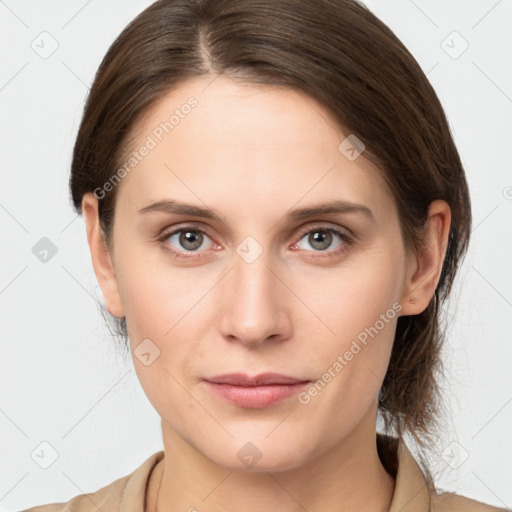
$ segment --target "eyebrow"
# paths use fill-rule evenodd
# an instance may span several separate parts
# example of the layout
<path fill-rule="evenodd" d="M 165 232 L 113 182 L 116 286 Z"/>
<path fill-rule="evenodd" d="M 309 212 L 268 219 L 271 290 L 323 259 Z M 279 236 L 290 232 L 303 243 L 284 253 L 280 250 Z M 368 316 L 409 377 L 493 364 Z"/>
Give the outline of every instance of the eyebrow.
<path fill-rule="evenodd" d="M 315 205 L 309 207 L 291 210 L 284 217 L 294 220 L 301 220 L 320 215 L 330 214 L 361 213 L 373 221 L 375 221 L 375 215 L 367 206 L 342 200 L 334 200 L 328 202 Z M 142 214 L 160 212 L 199 217 L 222 222 L 221 216 L 213 210 L 194 205 L 173 200 L 161 200 L 150 204 L 140 209 L 137 213 Z"/>

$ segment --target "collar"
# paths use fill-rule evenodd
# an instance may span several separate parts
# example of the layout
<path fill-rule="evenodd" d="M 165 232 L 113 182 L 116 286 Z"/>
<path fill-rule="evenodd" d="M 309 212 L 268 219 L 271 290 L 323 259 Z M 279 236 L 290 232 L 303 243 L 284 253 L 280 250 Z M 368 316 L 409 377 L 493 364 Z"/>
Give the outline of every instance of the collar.
<path fill-rule="evenodd" d="M 429 489 L 425 478 L 418 464 L 406 445 L 404 441 L 378 433 L 377 436 L 377 447 L 380 459 L 383 465 L 386 469 L 395 479 L 395 488 L 389 510 L 389 512 L 429 512 L 431 506 Z"/>

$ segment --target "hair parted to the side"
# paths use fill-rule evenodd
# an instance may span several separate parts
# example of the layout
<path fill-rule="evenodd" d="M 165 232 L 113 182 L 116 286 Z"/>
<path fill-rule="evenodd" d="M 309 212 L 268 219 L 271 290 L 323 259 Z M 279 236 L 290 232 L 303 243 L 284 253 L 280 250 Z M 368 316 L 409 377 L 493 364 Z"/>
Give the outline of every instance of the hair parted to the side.
<path fill-rule="evenodd" d="M 440 369 L 440 351 L 443 335 L 440 318 L 440 306 L 448 296 L 458 268 L 468 246 L 472 220 L 469 193 L 462 164 L 443 110 L 434 90 L 419 65 L 393 32 L 364 6 L 355 0 L 159 0 L 134 19 L 111 46 L 98 71 L 88 97 L 73 154 L 70 185 L 74 209 L 80 214 L 83 195 L 100 187 L 116 172 L 129 148 L 131 131 L 147 110 L 184 80 L 202 75 L 222 75 L 248 83 L 286 86 L 306 93 L 329 111 L 345 134 L 355 134 L 365 145 L 364 155 L 379 168 L 397 204 L 405 247 L 413 251 L 420 249 L 429 205 L 435 199 L 444 199 L 451 207 L 451 224 L 448 246 L 438 287 L 427 309 L 418 315 L 399 317 L 390 364 L 380 392 L 379 409 L 388 429 L 399 437 L 411 433 L 422 447 L 430 440 L 440 402 L 437 376 Z M 117 186 L 99 201 L 99 214 L 107 243 L 111 246 Z M 120 334 L 127 337 L 125 319 L 116 319 Z"/>

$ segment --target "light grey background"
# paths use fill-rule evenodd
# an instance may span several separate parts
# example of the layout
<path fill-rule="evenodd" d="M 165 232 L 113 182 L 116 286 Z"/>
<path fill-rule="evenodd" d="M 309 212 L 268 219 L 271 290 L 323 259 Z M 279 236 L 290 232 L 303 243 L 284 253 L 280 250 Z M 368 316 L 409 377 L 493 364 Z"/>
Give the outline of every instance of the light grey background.
<path fill-rule="evenodd" d="M 92 297 L 101 297 L 89 257 L 83 219 L 74 215 L 68 199 L 68 181 L 71 152 L 88 88 L 104 53 L 125 25 L 151 1 L 41 1 L 0 0 L 1 64 L 0 68 L 1 150 L 0 216 L 2 239 L 2 263 L 0 273 L 1 349 L 0 358 L 0 511 L 14 511 L 49 502 L 66 501 L 77 494 L 91 492 L 136 469 L 149 455 L 162 448 L 159 419 L 140 387 L 131 362 L 118 355 Z M 429 77 L 443 104 L 466 169 L 472 195 L 475 220 L 471 246 L 450 304 L 450 315 L 454 317 L 445 351 L 447 373 L 446 402 L 451 411 L 446 422 L 446 432 L 437 444 L 431 461 L 440 487 L 499 506 L 512 508 L 512 427 L 512 337 L 509 330 L 512 317 L 512 174 L 510 164 L 512 97 L 512 1 L 368 0 L 367 5 L 403 40 Z M 42 263 L 31 250 L 43 236 L 51 239 L 58 252 Z M 47 470 L 40 466 L 51 463 L 53 448 L 59 456 Z"/>

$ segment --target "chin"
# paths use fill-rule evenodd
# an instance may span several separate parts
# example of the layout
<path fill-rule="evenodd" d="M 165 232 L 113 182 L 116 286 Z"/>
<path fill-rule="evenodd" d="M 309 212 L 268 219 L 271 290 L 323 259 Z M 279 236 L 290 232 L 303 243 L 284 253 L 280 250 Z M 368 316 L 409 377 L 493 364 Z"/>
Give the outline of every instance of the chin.
<path fill-rule="evenodd" d="M 294 443 L 289 440 L 288 444 L 278 443 L 267 440 L 262 436 L 259 441 L 244 441 L 232 440 L 232 442 L 224 446 L 210 447 L 201 453 L 214 463 L 231 471 L 247 473 L 272 472 L 286 471 L 294 469 L 305 463 L 307 456 L 304 445 L 298 442 Z"/>

